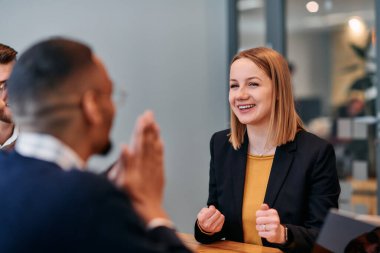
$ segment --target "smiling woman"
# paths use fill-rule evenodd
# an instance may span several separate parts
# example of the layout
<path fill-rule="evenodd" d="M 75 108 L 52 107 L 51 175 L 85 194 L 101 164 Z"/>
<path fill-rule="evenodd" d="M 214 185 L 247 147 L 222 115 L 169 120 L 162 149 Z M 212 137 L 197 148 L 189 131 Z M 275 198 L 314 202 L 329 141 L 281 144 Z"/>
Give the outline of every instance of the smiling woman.
<path fill-rule="evenodd" d="M 288 66 L 286 60 L 277 52 L 268 48 L 254 48 L 240 52 L 234 57 L 231 64 L 229 98 L 231 117 L 230 129 L 218 132 L 212 136 L 210 146 L 211 153 L 208 207 L 203 208 L 198 214 L 195 226 L 195 237 L 199 242 L 208 243 L 224 238 L 236 241 L 279 248 L 288 252 L 310 252 L 328 210 L 333 207 L 337 207 L 340 190 L 335 163 L 335 155 L 332 146 L 320 138 L 305 131 L 301 120 L 295 110 Z"/>

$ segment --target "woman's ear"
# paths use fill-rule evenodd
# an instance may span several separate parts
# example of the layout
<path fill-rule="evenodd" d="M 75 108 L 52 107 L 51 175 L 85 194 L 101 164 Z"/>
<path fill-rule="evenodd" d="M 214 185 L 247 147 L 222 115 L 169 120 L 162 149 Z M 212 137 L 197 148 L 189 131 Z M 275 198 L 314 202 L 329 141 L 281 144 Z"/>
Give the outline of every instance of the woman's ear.
<path fill-rule="evenodd" d="M 96 92 L 92 90 L 88 90 L 83 94 L 82 99 L 82 108 L 85 119 L 89 122 L 89 124 L 97 125 L 101 122 L 102 118 L 101 112 L 100 112 L 98 104 L 96 101 Z"/>

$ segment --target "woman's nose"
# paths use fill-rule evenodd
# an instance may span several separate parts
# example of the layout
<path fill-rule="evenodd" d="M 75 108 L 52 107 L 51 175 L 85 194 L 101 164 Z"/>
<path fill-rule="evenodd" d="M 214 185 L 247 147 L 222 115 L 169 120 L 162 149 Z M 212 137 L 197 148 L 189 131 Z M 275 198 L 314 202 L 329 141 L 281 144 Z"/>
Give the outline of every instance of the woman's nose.
<path fill-rule="evenodd" d="M 237 94 L 237 98 L 240 99 L 246 99 L 248 97 L 248 93 L 246 91 L 244 87 L 243 87 L 239 89 Z"/>

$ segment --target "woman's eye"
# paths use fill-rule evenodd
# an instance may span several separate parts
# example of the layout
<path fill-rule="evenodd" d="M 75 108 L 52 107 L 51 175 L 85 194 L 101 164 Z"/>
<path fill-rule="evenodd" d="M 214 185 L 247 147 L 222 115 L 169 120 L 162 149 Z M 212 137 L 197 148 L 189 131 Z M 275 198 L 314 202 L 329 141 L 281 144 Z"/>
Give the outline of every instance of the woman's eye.
<path fill-rule="evenodd" d="M 251 82 L 247 85 L 252 86 L 259 86 L 259 84 L 255 82 Z"/>
<path fill-rule="evenodd" d="M 230 84 L 230 88 L 232 89 L 233 88 L 237 88 L 238 86 L 238 84 Z"/>

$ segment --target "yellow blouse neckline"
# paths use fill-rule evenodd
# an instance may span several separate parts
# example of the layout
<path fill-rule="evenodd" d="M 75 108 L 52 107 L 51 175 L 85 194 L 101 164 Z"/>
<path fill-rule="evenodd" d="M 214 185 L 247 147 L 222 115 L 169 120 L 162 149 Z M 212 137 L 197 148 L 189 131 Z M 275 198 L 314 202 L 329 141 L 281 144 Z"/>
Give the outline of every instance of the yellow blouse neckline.
<path fill-rule="evenodd" d="M 258 160 L 263 159 L 272 159 L 274 158 L 274 154 L 270 155 L 261 155 L 263 156 L 257 155 L 247 154 L 248 158 L 255 159 L 260 159 Z"/>

